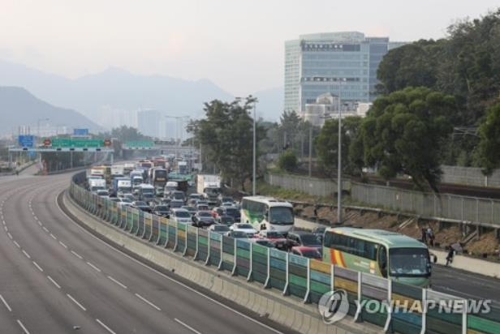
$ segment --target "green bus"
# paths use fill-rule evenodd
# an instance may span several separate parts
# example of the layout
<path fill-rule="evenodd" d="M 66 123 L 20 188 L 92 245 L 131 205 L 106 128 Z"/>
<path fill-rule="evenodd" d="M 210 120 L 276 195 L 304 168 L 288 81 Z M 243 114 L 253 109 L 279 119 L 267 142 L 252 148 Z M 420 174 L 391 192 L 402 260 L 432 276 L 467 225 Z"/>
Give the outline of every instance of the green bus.
<path fill-rule="evenodd" d="M 341 267 L 376 275 L 403 283 L 423 287 L 430 287 L 431 265 L 429 250 L 425 244 L 413 238 L 394 232 L 372 229 L 364 229 L 349 227 L 339 227 L 337 228 L 328 228 L 325 232 L 323 240 L 323 261 L 337 265 Z"/>

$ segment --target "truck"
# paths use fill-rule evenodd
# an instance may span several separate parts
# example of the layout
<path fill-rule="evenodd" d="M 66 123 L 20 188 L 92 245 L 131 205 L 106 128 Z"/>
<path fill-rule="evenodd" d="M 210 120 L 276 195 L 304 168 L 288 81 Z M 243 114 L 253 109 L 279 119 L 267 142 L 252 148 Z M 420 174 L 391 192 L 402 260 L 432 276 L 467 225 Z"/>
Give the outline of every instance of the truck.
<path fill-rule="evenodd" d="M 113 191 L 115 194 L 122 193 L 122 194 L 127 193 L 131 193 L 132 191 L 132 184 L 130 178 L 126 177 L 115 177 L 113 180 L 112 187 Z"/>
<path fill-rule="evenodd" d="M 90 169 L 90 176 L 99 176 L 104 179 L 105 175 L 105 166 L 95 166 Z"/>
<path fill-rule="evenodd" d="M 187 161 L 179 161 L 178 164 L 178 173 L 181 174 L 188 174 L 188 170 Z"/>
<path fill-rule="evenodd" d="M 150 177 L 149 175 L 150 183 L 156 188 L 164 188 L 168 180 L 168 172 L 165 168 L 161 167 L 154 167 L 150 169 Z"/>
<path fill-rule="evenodd" d="M 135 187 L 139 185 L 140 184 L 144 183 L 143 172 L 139 170 L 135 170 L 131 172 L 130 173 L 130 179 L 132 183 L 132 186 Z"/>
<path fill-rule="evenodd" d="M 106 181 L 103 179 L 90 179 L 89 182 L 89 189 L 90 191 L 95 193 L 98 190 L 106 190 Z"/>
<path fill-rule="evenodd" d="M 125 174 L 125 170 L 124 165 L 114 165 L 112 166 L 111 167 L 111 173 L 112 177 L 117 176 L 124 176 Z"/>
<path fill-rule="evenodd" d="M 197 174 L 197 192 L 204 195 L 204 196 L 208 201 L 210 206 L 215 206 L 217 203 L 219 194 L 221 193 L 221 176 L 217 175 Z"/>

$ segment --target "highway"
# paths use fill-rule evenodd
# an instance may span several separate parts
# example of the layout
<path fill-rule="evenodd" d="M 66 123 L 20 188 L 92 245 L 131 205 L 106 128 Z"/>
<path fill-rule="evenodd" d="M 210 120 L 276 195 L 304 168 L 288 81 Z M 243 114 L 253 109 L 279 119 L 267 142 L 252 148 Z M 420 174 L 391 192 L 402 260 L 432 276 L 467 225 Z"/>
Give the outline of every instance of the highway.
<path fill-rule="evenodd" d="M 0 321 L 2 325 L 2 333 L 66 333 L 76 330 L 82 333 L 150 333 L 202 334 L 217 333 L 292 333 L 291 331 L 267 320 L 263 323 L 253 319 L 251 314 L 226 306 L 139 262 L 118 251 L 91 235 L 69 219 L 57 205 L 56 198 L 70 183 L 70 174 L 39 177 L 29 176 L 26 171 L 23 175 L 2 177 L 0 181 L 0 259 L 2 266 L 0 273 Z"/>

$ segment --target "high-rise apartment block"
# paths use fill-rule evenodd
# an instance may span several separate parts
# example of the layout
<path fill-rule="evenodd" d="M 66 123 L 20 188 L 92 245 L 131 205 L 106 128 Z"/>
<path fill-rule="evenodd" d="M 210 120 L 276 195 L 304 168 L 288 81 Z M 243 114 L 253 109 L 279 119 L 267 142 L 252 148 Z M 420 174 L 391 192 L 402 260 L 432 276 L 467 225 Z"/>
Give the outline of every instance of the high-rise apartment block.
<path fill-rule="evenodd" d="M 370 102 L 375 98 L 375 87 L 378 82 L 376 75 L 379 64 L 390 47 L 397 47 L 405 43 L 391 44 L 388 37 L 367 37 L 361 32 L 336 32 L 301 35 L 298 40 L 285 41 L 285 110 L 294 110 L 299 113 L 305 111 L 306 104 L 315 103 L 318 96 L 327 93 L 340 97 L 343 104 L 351 104 L 354 109 L 357 103 Z"/>
<path fill-rule="evenodd" d="M 154 138 L 159 138 L 161 133 L 161 125 L 163 116 L 161 112 L 157 110 L 142 110 L 137 112 L 138 130 L 141 134 Z"/>

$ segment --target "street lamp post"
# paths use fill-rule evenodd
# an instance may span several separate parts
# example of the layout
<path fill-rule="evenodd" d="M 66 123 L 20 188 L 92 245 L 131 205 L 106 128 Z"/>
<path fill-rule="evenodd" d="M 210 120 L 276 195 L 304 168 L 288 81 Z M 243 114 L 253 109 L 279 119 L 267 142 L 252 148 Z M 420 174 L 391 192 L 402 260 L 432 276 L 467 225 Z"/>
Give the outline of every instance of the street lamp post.
<path fill-rule="evenodd" d="M 341 152 L 341 144 L 342 146 L 341 139 L 342 115 L 340 99 L 340 89 L 339 87 L 338 106 L 339 110 L 338 119 L 338 180 L 337 201 L 338 199 L 337 208 L 338 206 L 337 218 L 339 225 L 342 221 L 342 206 L 341 208 L 342 200 L 342 172 L 341 167 L 342 169 Z"/>
<path fill-rule="evenodd" d="M 252 186 L 252 195 L 255 196 L 256 194 L 256 102 L 254 102 L 253 129 L 253 165 Z"/>

